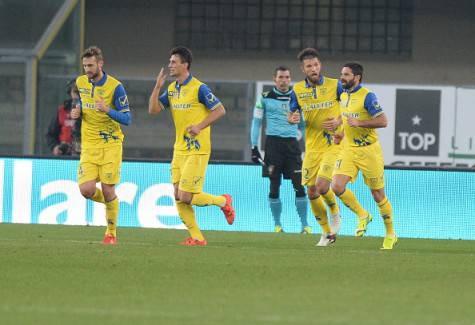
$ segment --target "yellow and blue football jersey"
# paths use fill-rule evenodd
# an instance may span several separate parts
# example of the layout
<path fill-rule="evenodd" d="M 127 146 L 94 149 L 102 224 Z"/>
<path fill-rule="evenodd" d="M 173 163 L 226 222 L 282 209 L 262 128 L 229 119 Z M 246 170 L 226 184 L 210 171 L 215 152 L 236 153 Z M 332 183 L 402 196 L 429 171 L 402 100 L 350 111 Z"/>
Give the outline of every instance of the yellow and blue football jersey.
<path fill-rule="evenodd" d="M 104 72 L 104 76 L 99 82 L 95 83 L 88 79 L 87 75 L 82 75 L 76 79 L 76 84 L 80 94 L 81 107 L 82 113 L 81 138 L 81 144 L 83 149 L 94 148 L 104 148 L 112 146 L 121 145 L 124 137 L 119 123 L 113 119 L 107 114 L 95 108 L 95 102 L 101 97 L 104 101 L 106 106 L 113 110 L 124 113 L 129 111 L 129 104 L 125 90 L 121 83 L 116 79 Z"/>
<path fill-rule="evenodd" d="M 170 84 L 167 90 L 160 95 L 159 101 L 164 108 L 170 108 L 176 131 L 176 137 L 174 147 L 174 151 L 182 155 L 197 154 L 209 154 L 211 151 L 211 141 L 210 137 L 211 131 L 211 127 L 209 126 L 201 131 L 198 135 L 194 136 L 190 135 L 187 131 L 187 127 L 191 125 L 196 125 L 203 121 L 210 113 L 214 109 L 221 105 L 220 100 L 213 94 L 208 86 L 195 78 L 191 74 L 181 85 L 176 81 Z"/>
<path fill-rule="evenodd" d="M 347 122 L 348 116 L 360 120 L 369 120 L 383 113 L 381 106 L 379 104 L 375 94 L 371 92 L 365 87 L 359 85 L 350 92 L 346 91 L 341 94 L 340 99 L 341 99 L 340 106 L 342 114 L 346 143 L 351 146 L 366 146 L 374 143 L 378 141 L 377 131 L 373 128 L 355 127 L 350 127 Z"/>
<path fill-rule="evenodd" d="M 337 79 L 329 78 L 321 76 L 318 84 L 315 86 L 310 85 L 306 79 L 295 84 L 293 88 L 295 94 L 291 101 L 290 106 L 290 111 L 301 110 L 305 121 L 305 142 L 306 152 L 318 152 L 325 151 L 334 145 L 332 133 L 326 130 L 322 127 L 322 123 L 329 118 L 338 118 L 340 115 L 339 95 L 342 90 Z"/>

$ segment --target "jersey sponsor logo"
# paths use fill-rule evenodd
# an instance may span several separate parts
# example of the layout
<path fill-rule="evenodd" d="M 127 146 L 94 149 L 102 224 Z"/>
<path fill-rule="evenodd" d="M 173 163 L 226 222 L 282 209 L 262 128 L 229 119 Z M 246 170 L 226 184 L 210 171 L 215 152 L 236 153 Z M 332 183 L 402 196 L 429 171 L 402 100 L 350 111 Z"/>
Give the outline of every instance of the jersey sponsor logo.
<path fill-rule="evenodd" d="M 374 109 L 378 110 L 382 110 L 382 108 L 379 103 L 377 99 L 376 99 L 374 100 L 373 100 L 371 104 Z"/>
<path fill-rule="evenodd" d="M 91 89 L 82 87 L 79 87 L 78 90 L 80 94 L 85 94 L 90 95 L 91 93 Z"/>
<path fill-rule="evenodd" d="M 177 104 L 172 104 L 171 108 L 177 110 L 186 110 L 191 108 L 192 106 L 192 104 L 186 103 L 175 103 Z"/>
<path fill-rule="evenodd" d="M 348 118 L 348 117 L 355 118 L 359 118 L 360 114 L 359 112 L 342 112 L 342 115 Z"/>
<path fill-rule="evenodd" d="M 168 96 L 171 97 L 179 97 L 180 92 L 176 90 L 169 90 L 168 92 Z"/>
<path fill-rule="evenodd" d="M 403 89 L 396 89 L 396 110 L 395 139 L 394 154 L 399 155 L 428 156 L 439 156 L 439 139 L 441 99 L 441 90 Z"/>
<path fill-rule="evenodd" d="M 298 93 L 298 98 L 300 99 L 304 99 L 313 98 L 313 92 L 306 92 L 304 93 Z"/>
<path fill-rule="evenodd" d="M 127 95 L 125 95 L 120 97 L 119 98 L 119 102 L 122 108 L 127 107 L 129 105 Z"/>
<path fill-rule="evenodd" d="M 207 100 L 210 103 L 214 103 L 218 101 L 214 94 L 213 93 L 209 93 L 205 96 Z"/>
<path fill-rule="evenodd" d="M 333 107 L 334 105 L 334 101 L 324 101 L 326 102 L 316 103 L 305 104 L 302 106 L 302 110 L 305 111 L 310 111 L 324 109 L 329 109 Z"/>

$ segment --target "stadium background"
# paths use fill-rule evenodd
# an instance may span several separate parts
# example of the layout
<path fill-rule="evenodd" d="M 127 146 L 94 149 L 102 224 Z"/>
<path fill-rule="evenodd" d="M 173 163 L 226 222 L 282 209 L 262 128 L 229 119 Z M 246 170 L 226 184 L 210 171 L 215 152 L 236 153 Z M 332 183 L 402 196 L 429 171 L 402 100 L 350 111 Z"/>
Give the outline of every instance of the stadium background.
<path fill-rule="evenodd" d="M 148 96 L 160 67 L 167 65 L 169 49 L 176 44 L 187 44 L 194 52 L 193 73 L 208 83 L 225 105 L 228 114 L 213 127 L 213 161 L 232 162 L 240 165 L 213 165 L 207 183 L 213 193 L 222 185 L 212 181 L 214 172 L 221 173 L 228 168 L 250 170 L 249 184 L 241 184 L 239 192 L 245 193 L 247 188 L 258 188 L 259 206 L 248 210 L 259 211 L 259 219 L 249 212 L 242 217 L 255 227 L 240 229 L 263 231 L 271 229 L 270 213 L 266 207 L 266 181 L 257 176 L 259 167 L 249 165 L 249 131 L 253 104 L 260 91 L 271 84 L 270 79 L 275 66 L 283 64 L 292 68 L 294 81 L 302 78 L 295 55 L 303 46 L 318 46 L 321 50 L 325 74 L 338 77 L 340 67 L 344 62 L 357 59 L 365 66 L 365 79 L 377 93 L 388 114 L 390 127 L 380 131 L 387 165 L 437 166 L 434 170 L 457 166 L 466 167 L 453 175 L 450 171 L 388 170 L 390 195 L 395 200 L 408 196 L 400 205 L 410 207 L 411 193 L 422 192 L 424 201 L 433 208 L 419 211 L 395 211 L 401 218 L 400 230 L 403 236 L 474 239 L 475 217 L 474 191 L 471 186 L 475 161 L 474 131 L 470 124 L 475 118 L 472 104 L 475 100 L 472 63 L 475 4 L 468 0 L 457 1 L 456 6 L 448 1 L 408 1 L 350 0 L 328 1 L 290 0 L 269 1 L 219 0 L 141 1 L 121 0 L 84 1 L 72 0 L 24 1 L 2 0 L 1 5 L 0 92 L 0 153 L 3 157 L 29 155 L 44 157 L 49 155 L 44 136 L 50 119 L 65 96 L 65 83 L 81 71 L 79 56 L 85 46 L 97 44 L 104 50 L 105 70 L 125 83 L 133 113 L 133 124 L 125 129 L 124 159 L 163 161 L 165 165 L 157 165 L 157 184 L 167 184 L 166 161 L 171 158 L 174 129 L 169 115 L 151 118 L 147 113 Z M 430 234 L 417 234 L 421 217 L 435 222 L 441 210 L 450 215 L 455 196 L 464 203 L 459 232 L 443 233 L 443 224 Z M 13 205 L 14 183 L 13 160 L 2 160 L 2 222 L 15 222 Z M 423 133 L 404 123 L 401 116 L 410 116 L 413 109 L 432 122 Z M 39 193 L 44 183 L 36 184 L 36 197 L 30 210 L 41 212 L 40 206 L 58 201 Z M 38 182 L 52 161 L 31 159 L 33 165 L 47 165 L 36 169 L 30 182 Z M 139 225 L 135 206 L 119 221 L 123 225 Z M 435 206 L 429 203 L 433 193 L 427 189 L 446 194 Z M 402 143 L 401 131 L 413 136 L 413 151 L 408 150 L 409 143 Z M 58 208 L 56 222 L 65 223 L 69 218 L 65 211 Z M 211 222 L 201 221 L 206 229 L 221 229 Z M 74 175 L 57 173 L 56 178 L 74 180 Z M 41 220 L 38 214 L 32 213 L 30 223 Z M 141 164 L 132 162 L 124 168 L 136 169 Z M 293 223 L 287 226 L 292 231 L 298 231 L 297 226 Z M 357 194 L 364 197 L 368 192 L 362 188 Z M 430 143 L 422 143 L 431 136 L 436 140 Z M 75 161 L 67 161 L 59 164 L 74 165 Z M 286 188 L 282 196 L 290 195 L 290 189 Z"/>

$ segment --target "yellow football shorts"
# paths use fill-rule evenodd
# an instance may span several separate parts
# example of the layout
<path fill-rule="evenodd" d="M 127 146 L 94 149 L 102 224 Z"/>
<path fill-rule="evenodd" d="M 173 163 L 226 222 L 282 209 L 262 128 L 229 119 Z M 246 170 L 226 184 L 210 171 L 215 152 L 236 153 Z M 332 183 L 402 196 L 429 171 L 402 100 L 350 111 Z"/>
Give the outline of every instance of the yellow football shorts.
<path fill-rule="evenodd" d="M 303 162 L 302 169 L 302 185 L 307 186 L 311 186 L 316 184 L 316 180 L 318 177 L 326 179 L 331 182 L 334 168 L 337 157 L 340 151 L 341 145 L 335 145 L 326 151 L 316 152 L 306 152 Z"/>
<path fill-rule="evenodd" d="M 121 145 L 115 146 L 103 148 L 94 148 L 82 149 L 80 157 L 80 160 L 77 177 L 79 185 L 89 181 L 96 180 L 96 182 L 100 182 L 111 185 L 120 183 L 120 173 L 122 158 L 122 147 Z"/>
<path fill-rule="evenodd" d="M 182 155 L 178 153 L 174 153 L 172 162 L 171 163 L 171 171 L 172 183 L 174 184 L 178 183 L 179 190 L 192 193 L 201 193 L 203 190 L 204 180 L 210 155 L 208 154 L 204 154 Z"/>
<path fill-rule="evenodd" d="M 368 146 L 363 146 L 359 147 L 353 146 L 345 146 L 341 151 L 335 164 L 334 175 L 340 174 L 341 175 L 348 175 L 353 183 L 356 179 L 359 171 L 361 170 L 366 185 L 371 189 L 375 190 L 384 188 L 384 164 L 383 153 L 379 142 L 377 142 Z"/>

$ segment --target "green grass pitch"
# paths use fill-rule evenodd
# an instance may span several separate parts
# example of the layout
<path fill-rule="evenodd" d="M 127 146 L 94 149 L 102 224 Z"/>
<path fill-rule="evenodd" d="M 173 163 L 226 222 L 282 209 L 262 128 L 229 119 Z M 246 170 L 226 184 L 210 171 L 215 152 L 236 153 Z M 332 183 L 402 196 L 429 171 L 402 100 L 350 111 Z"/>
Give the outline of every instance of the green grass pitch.
<path fill-rule="evenodd" d="M 340 237 L 332 247 L 315 247 L 318 235 L 221 232 L 206 232 L 208 247 L 182 247 L 176 243 L 187 237 L 185 231 L 129 228 L 119 229 L 119 246 L 102 246 L 103 228 L 92 227 L 0 224 L 0 324 L 266 324 L 475 324 L 475 243 L 470 241 L 421 240 L 401 238 L 394 251 L 379 251 L 383 238 L 362 238 Z"/>

